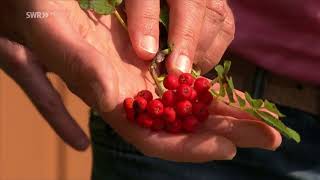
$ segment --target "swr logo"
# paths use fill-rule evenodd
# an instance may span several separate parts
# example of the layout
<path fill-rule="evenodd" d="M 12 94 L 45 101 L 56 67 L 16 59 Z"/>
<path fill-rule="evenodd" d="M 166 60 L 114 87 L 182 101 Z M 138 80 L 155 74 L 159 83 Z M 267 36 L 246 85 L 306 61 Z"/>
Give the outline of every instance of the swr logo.
<path fill-rule="evenodd" d="M 41 19 L 46 18 L 50 15 L 49 14 L 48 12 L 26 12 L 26 18 L 29 19 Z"/>

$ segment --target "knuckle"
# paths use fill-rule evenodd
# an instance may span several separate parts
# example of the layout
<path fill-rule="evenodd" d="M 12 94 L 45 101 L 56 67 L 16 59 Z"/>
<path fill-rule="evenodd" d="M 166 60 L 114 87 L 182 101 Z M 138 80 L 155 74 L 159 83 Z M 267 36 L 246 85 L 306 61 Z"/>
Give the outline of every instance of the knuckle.
<path fill-rule="evenodd" d="M 192 8 L 199 9 L 203 9 L 205 6 L 205 1 L 203 0 L 189 0 L 185 2 L 188 3 Z"/>
<path fill-rule="evenodd" d="M 182 36 L 184 40 L 188 42 L 195 43 L 196 41 L 196 35 L 194 31 L 191 27 L 186 27 L 188 28 L 184 28 L 182 31 Z"/>
<path fill-rule="evenodd" d="M 146 8 L 142 14 L 142 18 L 148 21 L 155 21 L 157 22 L 159 18 L 157 14 L 152 8 Z"/>
<path fill-rule="evenodd" d="M 234 39 L 235 31 L 235 23 L 232 17 L 227 17 L 225 21 L 224 20 L 224 24 L 222 28 L 223 29 L 221 29 L 225 36 L 225 39 L 229 41 L 232 41 Z"/>
<path fill-rule="evenodd" d="M 206 10 L 206 16 L 211 22 L 216 24 L 224 22 L 227 16 L 227 12 L 226 10 L 224 1 L 220 0 L 216 0 L 212 1 L 207 1 Z"/>

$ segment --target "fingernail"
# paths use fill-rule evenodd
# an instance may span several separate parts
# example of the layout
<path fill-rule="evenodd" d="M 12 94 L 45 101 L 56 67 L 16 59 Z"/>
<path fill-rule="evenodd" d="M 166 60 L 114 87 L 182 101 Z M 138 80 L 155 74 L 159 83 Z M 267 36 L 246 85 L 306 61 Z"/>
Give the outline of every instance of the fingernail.
<path fill-rule="evenodd" d="M 191 62 L 188 56 L 184 55 L 179 55 L 179 56 L 176 61 L 175 63 L 176 69 L 177 69 L 182 72 L 187 73 L 189 73 L 191 70 Z"/>
<path fill-rule="evenodd" d="M 144 35 L 140 42 L 140 47 L 144 50 L 150 53 L 155 54 L 157 51 L 157 46 L 156 42 L 157 43 L 155 38 L 153 36 L 147 35 L 145 37 Z"/>

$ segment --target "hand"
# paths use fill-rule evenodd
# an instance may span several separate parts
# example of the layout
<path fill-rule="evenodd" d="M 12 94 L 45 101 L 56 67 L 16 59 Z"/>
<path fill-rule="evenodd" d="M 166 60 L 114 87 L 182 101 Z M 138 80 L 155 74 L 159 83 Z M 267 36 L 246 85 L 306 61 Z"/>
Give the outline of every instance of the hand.
<path fill-rule="evenodd" d="M 182 1 L 172 0 L 167 0 L 170 9 L 169 40 L 169 44 L 173 44 L 173 51 L 167 62 L 167 68 L 171 73 L 190 72 L 193 62 L 201 68 L 204 73 L 212 69 L 220 60 L 225 51 L 233 39 L 235 30 L 234 23 L 234 18 L 226 0 L 186 0 Z M 154 56 L 158 49 L 159 33 L 159 24 L 160 0 L 126 0 L 126 5 L 129 35 L 134 49 L 136 53 L 141 59 L 150 60 Z"/>
<path fill-rule="evenodd" d="M 80 128 L 72 119 L 63 105 L 60 98 L 44 74 L 50 71 L 59 75 L 66 83 L 72 92 L 79 96 L 85 103 L 99 111 L 106 122 L 111 125 L 120 136 L 147 155 L 175 161 L 202 162 L 212 160 L 233 158 L 236 152 L 236 146 L 243 147 L 253 147 L 269 149 L 276 149 L 281 142 L 281 137 L 277 131 L 263 123 L 255 120 L 246 114 L 217 102 L 211 105 L 210 111 L 214 113 L 200 131 L 194 134 L 183 134 L 175 135 L 164 133 L 155 133 L 132 124 L 127 121 L 121 106 L 123 99 L 133 95 L 143 88 L 154 92 L 154 84 L 148 72 L 148 63 L 142 61 L 135 55 L 126 32 L 112 16 L 96 16 L 89 12 L 83 12 L 76 1 L 53 1 L 33 0 L 24 4 L 17 1 L 5 2 L 5 10 L 1 11 L 1 27 L 9 27 L 0 31 L 3 36 L 0 40 L 0 54 L 1 58 L 0 65 L 24 90 L 45 118 L 62 139 L 75 148 L 81 150 L 85 149 L 88 144 L 88 140 Z M 56 12 L 53 16 L 43 19 L 28 19 L 13 12 L 22 12 L 26 9 L 36 11 Z M 13 17 L 19 23 L 10 25 L 4 17 Z M 12 12 L 6 11 L 8 6 L 18 8 Z"/>

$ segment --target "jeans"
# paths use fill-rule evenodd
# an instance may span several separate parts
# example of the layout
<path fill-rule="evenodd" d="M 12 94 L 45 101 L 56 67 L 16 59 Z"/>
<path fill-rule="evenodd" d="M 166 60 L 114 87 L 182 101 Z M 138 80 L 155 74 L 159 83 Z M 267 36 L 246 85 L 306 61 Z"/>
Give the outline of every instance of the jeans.
<path fill-rule="evenodd" d="M 214 161 L 200 164 L 171 162 L 154 158 L 147 157 L 140 153 L 132 146 L 126 143 L 98 116 L 91 115 L 90 125 L 90 129 L 93 146 L 93 159 L 92 180 L 172 180 L 176 179 L 181 180 L 246 180 L 320 180 L 320 154 L 320 136 L 320 118 L 299 110 L 281 106 L 278 106 L 281 112 L 287 115 L 283 122 L 300 133 L 302 140 L 300 144 L 296 144 L 294 141 L 283 138 L 283 144 L 275 151 L 270 151 L 258 149 L 243 149 L 239 148 L 236 156 L 233 160 L 227 161 Z"/>

